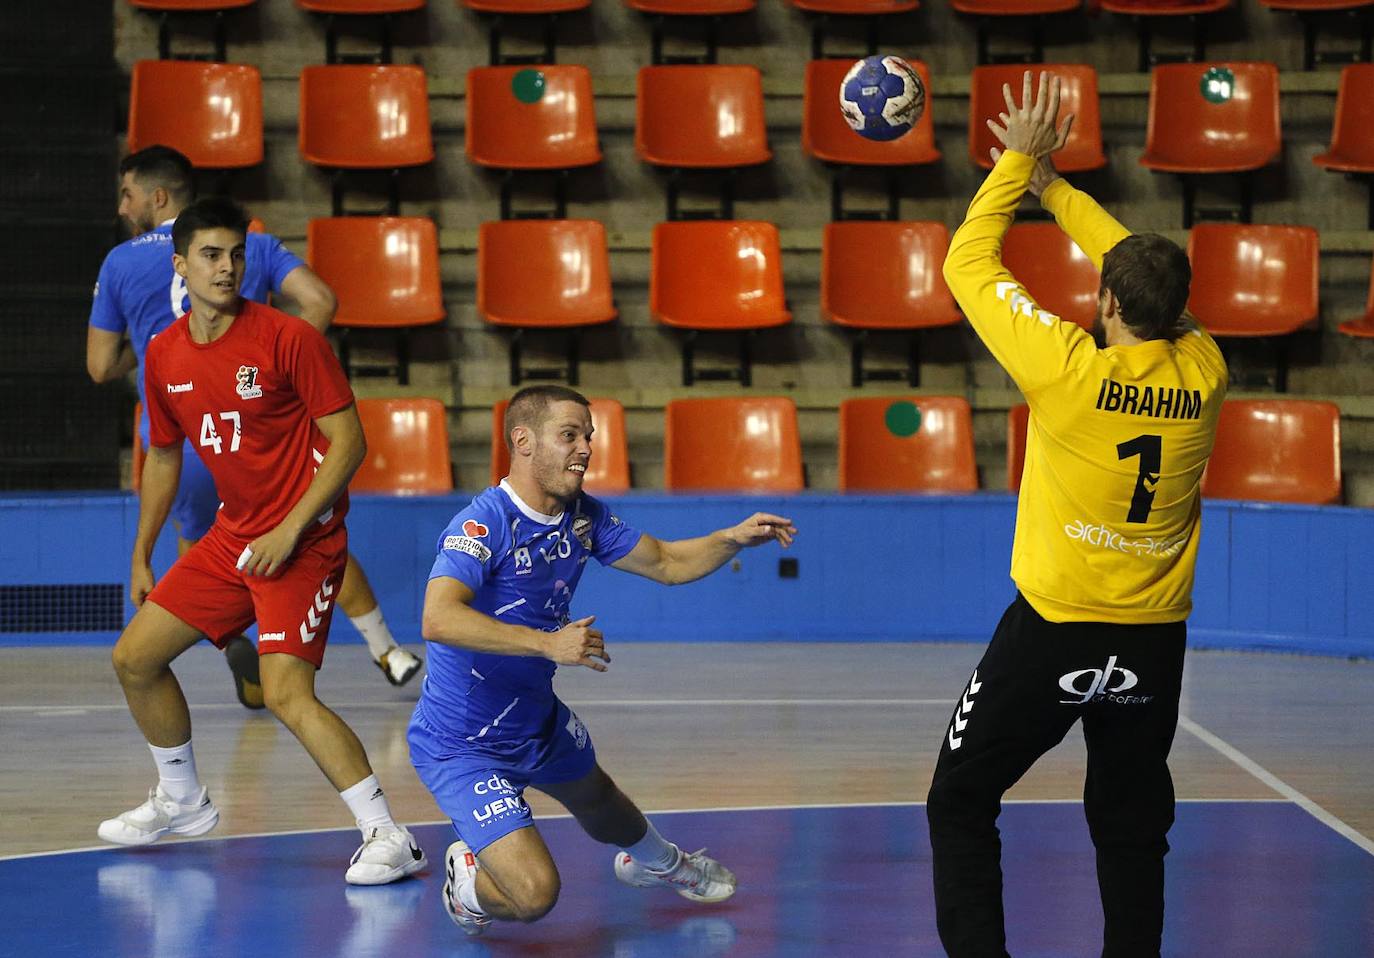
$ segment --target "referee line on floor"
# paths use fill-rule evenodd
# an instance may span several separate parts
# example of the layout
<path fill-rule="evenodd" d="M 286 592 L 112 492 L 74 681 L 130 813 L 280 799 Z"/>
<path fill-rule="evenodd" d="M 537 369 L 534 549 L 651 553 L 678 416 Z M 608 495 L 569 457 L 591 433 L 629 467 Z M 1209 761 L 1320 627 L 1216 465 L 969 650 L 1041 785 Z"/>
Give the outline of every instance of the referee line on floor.
<path fill-rule="evenodd" d="M 1370 854 L 1374 856 L 1374 841 L 1340 819 L 1291 785 L 1281 779 L 1227 742 L 1186 716 L 1180 715 L 1178 725 L 1322 823 Z"/>
<path fill-rule="evenodd" d="M 920 808 L 926 805 L 925 801 L 852 802 L 758 805 L 694 808 L 642 809 L 645 815 L 707 814 L 789 810 L 814 810 L 868 808 Z M 178 840 L 170 845 L 206 842 L 224 842 L 232 840 L 335 833 L 353 833 L 358 830 L 354 825 L 333 827 L 259 832 Z M 103 844 L 99 845 L 5 855 L 0 855 L 0 862 L 61 855 L 127 850 L 128 846 Z M 1192 798 L 1177 800 L 1179 804 L 1291 804 L 1288 800 L 1280 798 Z M 1082 798 L 1061 799 L 1003 799 L 1002 805 L 1053 805 L 1082 804 Z M 446 826 L 451 822 L 447 819 L 403 823 L 409 828 L 428 826 Z M 537 820 L 572 819 L 570 812 L 538 814 Z"/>

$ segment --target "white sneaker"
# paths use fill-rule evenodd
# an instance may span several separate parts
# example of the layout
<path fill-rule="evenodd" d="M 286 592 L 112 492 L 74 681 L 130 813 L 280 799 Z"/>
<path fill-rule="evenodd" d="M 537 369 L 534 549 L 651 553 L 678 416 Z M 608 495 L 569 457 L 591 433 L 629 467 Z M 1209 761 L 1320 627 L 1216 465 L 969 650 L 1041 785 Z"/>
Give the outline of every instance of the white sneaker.
<path fill-rule="evenodd" d="M 479 936 L 493 920 L 488 916 L 470 911 L 459 899 L 459 887 L 474 882 L 479 867 L 475 856 L 465 842 L 459 840 L 449 845 L 445 855 L 445 868 L 446 880 L 442 890 L 443 906 L 450 919 L 469 936 Z"/>
<path fill-rule="evenodd" d="M 364 842 L 354 853 L 345 877 L 348 883 L 356 885 L 378 885 L 390 883 L 415 873 L 426 867 L 427 859 L 408 830 L 400 826 L 370 828 L 364 835 Z"/>
<path fill-rule="evenodd" d="M 421 659 L 398 645 L 391 648 L 375 661 L 377 665 L 383 672 L 390 684 L 398 687 L 404 685 L 419 672 L 423 664 Z"/>
<path fill-rule="evenodd" d="M 665 871 L 654 871 L 636 861 L 627 853 L 621 851 L 615 856 L 614 869 L 617 878 L 624 883 L 636 887 L 668 886 L 674 888 L 684 898 L 705 903 L 721 902 L 729 898 L 735 893 L 737 882 L 735 875 L 718 862 L 704 854 L 705 848 L 691 854 L 683 853 L 679 848 L 679 859 L 677 865 Z"/>
<path fill-rule="evenodd" d="M 167 834 L 194 836 L 205 834 L 215 827 L 219 818 L 218 810 L 210 800 L 206 788 L 202 787 L 198 795 L 191 803 L 183 804 L 173 801 L 159 785 L 150 790 L 148 799 L 139 806 L 101 823 L 98 828 L 98 835 L 103 840 L 121 845 L 138 846 L 150 844 Z"/>

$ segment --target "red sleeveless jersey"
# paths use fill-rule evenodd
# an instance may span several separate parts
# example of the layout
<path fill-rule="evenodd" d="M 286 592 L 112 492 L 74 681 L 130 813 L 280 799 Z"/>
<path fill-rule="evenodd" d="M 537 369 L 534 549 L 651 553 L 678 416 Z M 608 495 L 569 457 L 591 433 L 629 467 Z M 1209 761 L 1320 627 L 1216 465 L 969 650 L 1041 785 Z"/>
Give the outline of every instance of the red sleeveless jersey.
<path fill-rule="evenodd" d="M 305 321 L 245 299 L 232 325 L 219 339 L 207 344 L 196 343 L 191 336 L 188 313 L 152 340 L 144 362 L 151 445 L 163 447 L 189 440 L 213 476 L 222 505 L 215 523 L 232 535 L 249 541 L 277 527 L 304 494 L 330 444 L 313 420 L 343 410 L 355 401 L 349 384 L 325 337 Z M 346 490 L 304 535 L 326 531 L 340 524 L 348 506 Z"/>

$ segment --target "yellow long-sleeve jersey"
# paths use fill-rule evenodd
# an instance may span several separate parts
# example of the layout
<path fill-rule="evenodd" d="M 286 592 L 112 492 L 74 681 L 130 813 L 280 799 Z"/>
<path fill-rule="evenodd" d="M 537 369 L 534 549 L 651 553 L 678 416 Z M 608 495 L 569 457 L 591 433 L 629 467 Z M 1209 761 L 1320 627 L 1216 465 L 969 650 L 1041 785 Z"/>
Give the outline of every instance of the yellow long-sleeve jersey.
<path fill-rule="evenodd" d="M 1189 614 L 1200 531 L 1200 483 L 1214 440 L 1217 420 L 1227 387 L 1227 368 L 1216 343 L 1199 327 L 1174 340 L 1100 349 L 1083 329 L 1041 309 L 1001 263 L 1001 243 L 1035 166 L 1032 157 L 1007 150 L 974 198 L 962 227 L 953 236 L 944 268 L 945 280 L 975 331 L 1025 394 L 1031 413 L 1010 573 L 1026 599 L 1046 620 L 1157 623 L 1183 620 Z M 1042 203 L 1099 270 L 1105 253 L 1130 233 L 1090 198 L 1060 179 L 1043 192 Z"/>

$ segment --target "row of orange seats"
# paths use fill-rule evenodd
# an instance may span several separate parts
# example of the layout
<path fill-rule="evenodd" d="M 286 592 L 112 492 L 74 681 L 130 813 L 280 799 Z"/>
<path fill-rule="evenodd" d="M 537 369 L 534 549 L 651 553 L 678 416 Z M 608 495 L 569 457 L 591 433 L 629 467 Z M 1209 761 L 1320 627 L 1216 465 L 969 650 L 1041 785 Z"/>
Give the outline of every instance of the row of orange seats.
<path fill-rule="evenodd" d="M 1143 166 L 1175 173 L 1229 173 L 1257 169 L 1275 161 L 1281 153 L 1278 70 L 1271 62 L 1161 64 L 1152 73 Z M 428 164 L 434 158 L 426 80 L 422 67 L 397 65 L 335 65 L 305 67 L 300 82 L 299 149 L 309 163 L 339 169 L 386 169 Z M 467 76 L 466 151 L 475 164 L 502 169 L 556 169 L 586 166 L 600 162 L 590 72 L 580 65 L 474 67 Z M 760 70 L 748 65 L 645 66 L 638 74 L 636 144 L 640 157 L 652 165 L 679 168 L 723 168 L 756 165 L 770 160 Z M 182 150 L 198 168 L 235 168 L 256 165 L 263 159 L 261 77 L 255 66 L 145 59 L 134 65 L 128 131 L 131 150 L 159 142 Z M 815 60 L 807 63 L 802 141 L 809 154 L 831 163 L 887 166 L 931 163 L 941 158 L 934 142 L 931 107 L 910 134 L 887 143 L 865 140 L 848 129 L 836 105 L 836 93 L 848 64 L 842 60 Z M 1313 160 L 1334 171 L 1371 173 L 1374 169 L 1374 64 L 1355 64 L 1342 69 L 1330 149 Z M 1055 160 L 1066 173 L 1105 166 L 1095 70 L 1083 65 L 1050 64 L 1067 82 L 1061 110 L 1077 114 L 1069 142 Z M 991 136 L 983 121 L 1003 109 L 1002 83 L 1018 80 L 1026 65 L 976 67 L 970 80 L 969 149 L 971 161 L 987 167 Z M 544 93 L 536 103 L 521 102 L 512 89 L 512 77 L 523 68 L 543 73 Z M 1217 103 L 1199 93 L 1204 73 L 1218 67 L 1231 72 L 1217 81 Z M 916 65 L 929 87 L 929 69 Z"/>
<path fill-rule="evenodd" d="M 649 307 L 655 322 L 684 329 L 764 329 L 789 323 L 778 231 L 773 224 L 755 221 L 686 221 L 659 223 L 653 231 Z M 504 220 L 483 223 L 479 228 L 476 300 L 479 314 L 492 325 L 526 328 L 592 326 L 616 319 L 605 228 L 595 220 Z M 1195 274 L 1189 306 L 1214 335 L 1245 337 L 1293 334 L 1318 320 L 1318 233 L 1309 227 L 1206 223 L 1193 227 L 1187 247 Z M 826 224 L 823 234 L 820 304 L 824 320 L 848 328 L 912 330 L 953 325 L 963 319 L 940 273 L 950 239 L 946 225 L 936 222 L 849 221 Z M 306 259 L 339 296 L 336 324 L 343 327 L 402 327 L 439 323 L 444 317 L 436 229 L 429 219 L 404 217 L 335 217 L 310 221 Z M 1003 260 L 1042 307 L 1089 330 L 1093 324 L 1100 281 L 1093 264 L 1054 223 L 1022 223 L 1011 226 L 1003 246 Z M 1345 334 L 1374 338 L 1374 268 L 1367 312 L 1339 327 Z"/>
<path fill-rule="evenodd" d="M 839 489 L 843 492 L 969 493 L 978 489 L 970 406 L 965 399 L 949 396 L 852 398 L 839 406 Z M 1212 459 L 1203 478 L 1203 495 L 1212 498 L 1334 504 L 1342 500 L 1339 409 L 1329 402 L 1294 400 L 1235 400 L 1224 403 Z M 664 409 L 664 487 L 671 491 L 719 493 L 796 493 L 805 487 L 796 409 L 790 398 L 762 397 L 673 400 Z M 351 483 L 354 492 L 413 494 L 445 493 L 453 489 L 446 409 L 434 399 L 360 399 L 357 404 L 368 443 L 368 456 Z M 607 495 L 621 494 L 632 487 L 623 407 L 615 399 L 593 398 L 594 452 L 584 483 L 590 492 Z M 1027 405 L 1009 411 L 1007 447 L 1008 488 L 1019 489 L 1029 421 Z M 490 482 L 496 483 L 510 471 L 503 426 L 506 402 L 493 407 Z M 138 488 L 142 457 L 135 428 L 134 484 Z"/>

